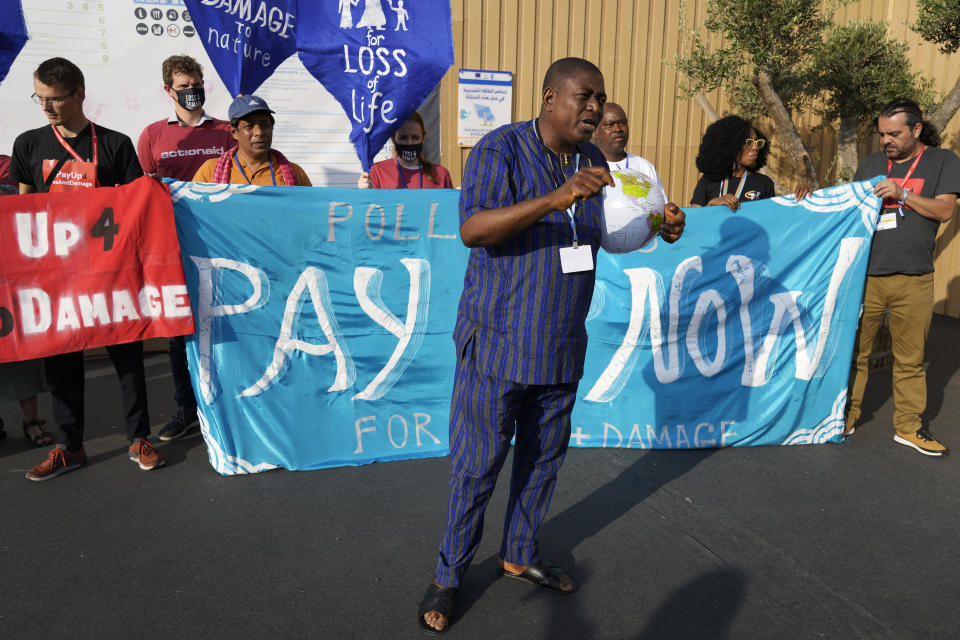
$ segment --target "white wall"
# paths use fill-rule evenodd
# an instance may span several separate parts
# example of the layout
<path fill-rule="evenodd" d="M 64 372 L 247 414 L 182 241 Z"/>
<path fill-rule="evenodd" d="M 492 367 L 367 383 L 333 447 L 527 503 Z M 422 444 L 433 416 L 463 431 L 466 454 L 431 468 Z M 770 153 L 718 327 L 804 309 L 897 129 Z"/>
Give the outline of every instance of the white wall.
<path fill-rule="evenodd" d="M 187 53 L 203 64 L 207 101 L 205 107 L 209 114 L 225 119 L 230 97 L 204 51 L 198 35 L 186 36 L 193 24 L 183 18 L 186 8 L 180 0 L 21 0 L 30 38 L 0 88 L 0 153 L 10 154 L 15 137 L 24 130 L 46 125 L 46 118 L 29 97 L 33 93 L 32 74 L 41 61 L 58 55 L 72 60 L 84 72 L 87 90 L 85 113 L 92 121 L 128 134 L 135 144 L 145 125 L 173 114 L 173 103 L 162 90 L 161 62 L 170 55 Z M 277 114 L 273 146 L 302 166 L 315 186 L 354 186 L 361 167 L 349 138 L 350 124 L 339 104 L 303 67 L 294 54 L 257 91 Z M 145 36 L 137 32 L 138 24 L 148 27 Z M 163 13 L 158 21 L 151 17 L 153 9 Z M 151 31 L 155 24 L 163 31 L 158 36 Z"/>

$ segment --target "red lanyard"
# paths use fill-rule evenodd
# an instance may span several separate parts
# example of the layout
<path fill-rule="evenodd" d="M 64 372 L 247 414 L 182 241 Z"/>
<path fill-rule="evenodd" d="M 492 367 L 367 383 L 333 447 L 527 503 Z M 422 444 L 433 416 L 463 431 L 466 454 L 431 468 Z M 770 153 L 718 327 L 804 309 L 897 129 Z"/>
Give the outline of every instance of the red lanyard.
<path fill-rule="evenodd" d="M 911 176 L 918 164 L 925 150 L 925 145 L 923 145 L 920 151 L 912 163 L 902 181 L 901 185 L 905 184 L 906 182 Z M 888 158 L 888 166 L 887 175 L 888 179 L 893 164 L 892 160 Z"/>
<path fill-rule="evenodd" d="M 97 175 L 98 157 L 98 151 L 97 136 L 94 123 L 90 122 L 91 135 L 92 141 L 92 161 L 94 170 L 95 186 L 100 187 Z M 61 144 L 73 157 L 77 162 L 86 162 L 66 141 L 55 126 L 51 125 L 55 135 Z"/>

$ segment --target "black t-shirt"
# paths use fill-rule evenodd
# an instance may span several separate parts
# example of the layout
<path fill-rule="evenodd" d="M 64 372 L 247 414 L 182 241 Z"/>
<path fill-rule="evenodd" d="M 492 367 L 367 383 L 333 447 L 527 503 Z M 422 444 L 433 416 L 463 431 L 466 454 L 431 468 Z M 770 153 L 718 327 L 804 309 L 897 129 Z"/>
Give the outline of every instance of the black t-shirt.
<path fill-rule="evenodd" d="M 895 228 L 879 228 L 874 235 L 868 267 L 868 275 L 879 276 L 898 274 L 919 275 L 934 272 L 933 255 L 937 233 L 940 223 L 917 214 L 907 205 L 903 206 L 903 217 L 899 213 L 899 205 L 894 201 L 886 201 L 884 205 L 883 214 L 895 213 L 896 223 Z M 950 150 L 927 147 L 905 187 L 925 198 L 931 198 L 944 193 L 960 194 L 960 158 Z M 878 152 L 869 156 L 862 161 L 854 177 L 854 181 L 865 180 L 877 176 L 887 177 L 888 160 L 884 153 Z M 889 176 L 901 182 L 912 164 L 912 160 L 892 163 Z"/>
<path fill-rule="evenodd" d="M 767 176 L 753 171 L 749 171 L 739 201 L 746 202 L 768 198 L 776 196 L 772 179 Z M 708 201 L 721 195 L 722 181 L 713 180 L 705 175 L 700 178 L 695 188 L 691 200 L 691 204 L 706 206 Z M 740 178 L 729 177 L 727 181 L 725 193 L 736 194 L 740 182 Z"/>
<path fill-rule="evenodd" d="M 19 135 L 14 142 L 9 177 L 19 182 L 33 186 L 39 192 L 45 192 L 49 189 L 44 183 L 42 171 L 43 160 L 72 161 L 73 157 L 58 140 L 51 125 L 27 131 Z M 100 186 L 112 186 L 128 183 L 144 175 L 130 137 L 97 124 L 98 160 L 97 175 Z M 84 161 L 92 161 L 92 142 L 89 124 L 74 138 L 64 138 Z"/>

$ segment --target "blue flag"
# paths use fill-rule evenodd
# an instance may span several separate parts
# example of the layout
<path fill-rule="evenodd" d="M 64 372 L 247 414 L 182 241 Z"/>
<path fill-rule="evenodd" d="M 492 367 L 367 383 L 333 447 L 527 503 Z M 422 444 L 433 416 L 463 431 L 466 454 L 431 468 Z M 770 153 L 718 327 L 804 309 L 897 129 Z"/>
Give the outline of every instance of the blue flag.
<path fill-rule="evenodd" d="M 4 80 L 11 66 L 28 39 L 28 35 L 20 1 L 17 0 L 12 7 L 0 13 L 0 84 Z"/>
<path fill-rule="evenodd" d="M 203 432 L 212 465 L 223 474 L 249 473 L 273 468 L 310 469 L 446 454 L 449 406 L 456 352 L 452 337 L 468 254 L 459 239 L 456 190 L 360 190 L 173 183 L 171 189 L 187 284 L 198 330 L 186 349 Z M 879 178 L 820 190 L 799 203 L 791 197 L 745 203 L 736 214 L 724 206 L 688 209 L 685 236 L 673 246 L 658 241 L 630 254 L 598 253 L 596 288 L 587 321 L 589 347 L 572 419 L 571 445 L 587 447 L 684 448 L 840 442 L 849 373 L 870 248 L 880 203 L 871 190 Z"/>
<path fill-rule="evenodd" d="M 351 138 L 364 170 L 369 170 L 374 158 L 390 136 L 420 105 L 441 79 L 454 60 L 450 2 L 446 0 L 325 0 L 299 16 L 298 51 L 304 65 L 340 103 L 352 123 Z"/>
<path fill-rule="evenodd" d="M 299 18 L 297 0 L 184 0 L 207 54 L 232 97 L 253 93 L 274 71 L 282 62 L 295 52 Z M 308 9 L 312 3 L 303 3 Z"/>

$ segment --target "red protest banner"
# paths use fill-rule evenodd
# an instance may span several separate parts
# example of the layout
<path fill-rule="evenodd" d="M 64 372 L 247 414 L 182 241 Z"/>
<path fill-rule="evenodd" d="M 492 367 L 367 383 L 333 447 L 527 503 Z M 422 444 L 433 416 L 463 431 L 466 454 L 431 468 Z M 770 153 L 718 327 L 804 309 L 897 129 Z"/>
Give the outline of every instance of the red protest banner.
<path fill-rule="evenodd" d="M 0 197 L 0 362 L 21 360 L 156 337 L 193 334 L 194 323 L 184 278 L 168 187 L 146 176 L 124 186 L 93 189 L 76 192 Z"/>

